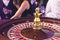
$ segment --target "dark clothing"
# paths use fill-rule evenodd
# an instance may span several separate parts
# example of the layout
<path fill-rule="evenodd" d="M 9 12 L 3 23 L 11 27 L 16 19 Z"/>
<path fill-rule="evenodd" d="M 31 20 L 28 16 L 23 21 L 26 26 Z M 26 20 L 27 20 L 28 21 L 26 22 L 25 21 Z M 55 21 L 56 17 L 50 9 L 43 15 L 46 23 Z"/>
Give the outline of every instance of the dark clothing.
<path fill-rule="evenodd" d="M 29 2 L 30 6 L 31 7 L 27 10 L 26 10 L 22 13 L 22 17 L 24 17 L 29 16 L 27 15 L 33 16 L 34 11 L 35 13 L 36 4 L 34 2 L 32 5 L 30 0 L 26 0 Z"/>
<path fill-rule="evenodd" d="M 14 6 L 13 1 L 14 0 L 10 0 L 10 1 L 8 5 L 9 6 L 5 6 L 5 5 L 2 0 L 0 0 L 0 15 L 2 19 L 6 19 L 7 18 L 8 19 L 12 17 L 15 13 L 17 10 L 18 9 Z M 7 10 L 8 14 L 5 14 L 4 11 Z"/>
<path fill-rule="evenodd" d="M 49 0 L 43 0 L 43 5 L 46 9 L 46 5 L 48 1 Z"/>

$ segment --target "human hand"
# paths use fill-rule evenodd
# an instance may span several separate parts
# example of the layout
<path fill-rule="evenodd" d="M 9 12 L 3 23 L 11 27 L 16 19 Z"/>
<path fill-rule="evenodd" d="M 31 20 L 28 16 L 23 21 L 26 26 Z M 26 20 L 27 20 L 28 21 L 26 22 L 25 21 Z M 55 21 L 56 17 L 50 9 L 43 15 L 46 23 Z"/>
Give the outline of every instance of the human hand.
<path fill-rule="evenodd" d="M 15 16 L 13 16 L 9 19 L 17 19 L 21 17 L 22 16 L 18 16 L 18 17 L 14 15 Z"/>
<path fill-rule="evenodd" d="M 41 13 L 45 13 L 45 10 L 42 10 Z"/>
<path fill-rule="evenodd" d="M 13 15 L 10 19 L 16 19 Z"/>

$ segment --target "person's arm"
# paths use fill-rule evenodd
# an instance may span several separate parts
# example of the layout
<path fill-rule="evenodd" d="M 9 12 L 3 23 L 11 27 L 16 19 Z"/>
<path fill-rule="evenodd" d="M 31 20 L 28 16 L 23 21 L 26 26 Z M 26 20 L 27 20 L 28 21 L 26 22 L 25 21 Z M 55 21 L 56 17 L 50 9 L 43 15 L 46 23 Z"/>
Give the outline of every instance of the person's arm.
<path fill-rule="evenodd" d="M 18 10 L 15 14 L 15 15 L 10 18 L 11 19 L 19 17 L 18 16 L 22 17 L 21 16 L 24 11 L 29 9 L 29 5 L 28 1 L 24 0 L 26 1 L 23 1 L 23 2 Z"/>

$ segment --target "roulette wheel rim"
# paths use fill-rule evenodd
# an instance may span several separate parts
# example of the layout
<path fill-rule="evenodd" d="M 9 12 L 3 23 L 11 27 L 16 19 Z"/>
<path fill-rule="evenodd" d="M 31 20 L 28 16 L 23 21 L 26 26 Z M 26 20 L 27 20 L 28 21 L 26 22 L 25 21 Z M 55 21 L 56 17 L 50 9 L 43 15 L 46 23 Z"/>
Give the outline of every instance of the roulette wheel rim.
<path fill-rule="evenodd" d="M 25 19 L 25 20 L 25 22 L 23 18 L 22 20 L 24 21 L 22 21 L 19 20 L 18 23 L 20 21 L 21 24 L 23 22 L 23 23 L 26 22 L 26 20 L 29 21 L 27 20 L 32 21 L 30 20 L 32 19 L 27 19 L 29 20 Z M 17 22 L 18 21 L 12 20 L 15 21 L 11 23 L 11 20 L 9 21 L 11 24 L 8 24 L 11 25 L 13 23 L 14 24 L 16 21 Z M 9 26 L 7 24 L 9 23 L 5 24 L 7 26 Z M 44 21 L 46 19 L 45 17 Z M 48 18 L 47 17 L 47 19 L 48 19 Z M 55 19 L 54 18 L 54 20 L 55 20 Z M 51 20 L 50 19 L 50 21 L 51 21 Z M 59 21 L 59 20 L 58 19 L 58 21 Z"/>

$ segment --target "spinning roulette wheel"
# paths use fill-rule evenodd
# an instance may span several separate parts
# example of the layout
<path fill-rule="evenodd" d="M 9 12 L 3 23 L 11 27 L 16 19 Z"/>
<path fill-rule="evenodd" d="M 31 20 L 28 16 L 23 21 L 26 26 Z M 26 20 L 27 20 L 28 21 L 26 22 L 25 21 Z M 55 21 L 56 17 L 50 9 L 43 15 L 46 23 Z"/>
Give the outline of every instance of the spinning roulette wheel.
<path fill-rule="evenodd" d="M 31 31 L 29 32 L 30 28 L 33 28 L 33 25 L 34 23 L 33 23 L 33 20 L 34 18 L 20 18 L 20 19 L 9 20 L 8 22 L 4 23 L 4 25 L 1 26 L 1 27 L 4 27 L 2 28 L 3 29 L 3 32 L 2 33 L 4 32 L 4 35 L 6 35 L 9 39 L 11 39 L 11 40 L 34 40 L 34 38 L 33 38 L 34 35 L 33 34 L 35 33 L 32 33 L 33 31 Z M 37 37 L 39 37 L 38 40 L 39 40 L 39 38 L 42 38 L 42 40 L 60 40 L 60 20 L 57 19 L 52 19 L 52 18 L 44 18 L 45 17 L 41 18 L 41 23 L 40 24 L 42 26 L 42 28 L 45 28 L 48 29 L 54 32 L 53 33 L 51 37 L 51 33 L 48 32 L 47 30 L 45 30 L 45 33 L 50 33 L 47 35 L 47 38 L 43 39 L 42 36 L 44 37 L 46 37 L 46 35 L 45 36 L 43 36 L 44 34 L 40 36 L 39 36 L 40 34 Z M 26 28 L 29 29 L 26 34 Z M 3 28 L 5 28 L 4 30 Z M 42 30 L 44 31 L 43 29 Z M 23 31 L 23 30 L 25 30 Z M 25 32 L 24 32 L 25 31 Z M 23 33 L 22 33 L 23 32 Z M 38 34 L 38 33 L 37 34 Z M 49 36 L 48 36 L 49 35 Z"/>

